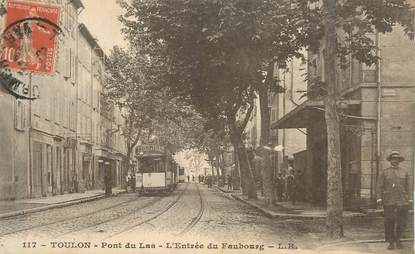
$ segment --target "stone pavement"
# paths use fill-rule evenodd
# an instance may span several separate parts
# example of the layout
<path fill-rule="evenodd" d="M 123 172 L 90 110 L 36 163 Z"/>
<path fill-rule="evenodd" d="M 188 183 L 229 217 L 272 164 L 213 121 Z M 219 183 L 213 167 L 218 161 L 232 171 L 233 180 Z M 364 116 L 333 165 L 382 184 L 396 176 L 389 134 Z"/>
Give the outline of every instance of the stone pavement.
<path fill-rule="evenodd" d="M 354 241 L 344 241 L 336 243 L 329 244 L 321 247 L 316 250 L 319 253 L 329 254 L 333 253 L 366 253 L 381 254 L 385 253 L 398 254 L 414 254 L 414 241 L 406 240 L 402 243 L 404 247 L 403 249 L 396 249 L 392 251 L 386 249 L 388 244 L 380 240 L 371 241 L 369 240 L 356 240 Z"/>
<path fill-rule="evenodd" d="M 105 197 L 105 192 L 102 190 L 90 190 L 82 193 L 70 193 L 61 195 L 57 195 L 39 198 L 30 199 L 26 199 L 11 201 L 0 201 L 0 219 L 5 218 L 16 216 L 24 214 L 42 211 L 49 209 L 67 206 L 75 204 L 94 200 Z M 113 195 L 117 195 L 121 193 L 125 192 L 125 189 L 113 188 Z"/>
<path fill-rule="evenodd" d="M 340 253 L 354 253 L 413 253 L 413 228 L 409 226 L 403 240 L 405 246 L 404 250 L 395 250 L 392 252 L 386 250 L 387 245 L 384 241 L 383 211 L 370 211 L 370 213 L 364 213 L 344 211 L 344 225 L 345 237 L 336 242 L 325 240 L 325 223 L 326 213 L 325 209 L 302 202 L 298 202 L 295 206 L 289 202 L 278 202 L 278 205 L 271 207 L 265 207 L 263 197 L 258 194 L 258 200 L 250 200 L 239 191 L 228 191 L 227 186 L 221 187 L 214 186 L 226 195 L 249 205 L 261 212 L 267 217 L 287 221 L 287 223 L 302 221 L 310 225 L 310 234 L 321 242 L 321 247 L 317 249 L 319 253 Z M 413 219 L 407 224 L 413 226 Z"/>
<path fill-rule="evenodd" d="M 265 207 L 263 197 L 259 195 L 257 200 L 250 200 L 245 196 L 242 195 L 241 191 L 232 191 L 228 190 L 226 185 L 223 187 L 216 187 L 221 191 L 230 195 L 234 198 L 240 201 L 248 204 L 256 208 L 269 217 L 272 218 L 298 219 L 309 220 L 324 219 L 326 216 L 326 210 L 321 207 L 311 205 L 311 204 L 303 202 L 297 202 L 296 205 L 292 205 L 291 202 L 278 202 L 278 204 L 272 207 Z M 359 217 L 363 217 L 367 216 L 363 213 L 346 211 L 344 213 L 345 218 Z"/>

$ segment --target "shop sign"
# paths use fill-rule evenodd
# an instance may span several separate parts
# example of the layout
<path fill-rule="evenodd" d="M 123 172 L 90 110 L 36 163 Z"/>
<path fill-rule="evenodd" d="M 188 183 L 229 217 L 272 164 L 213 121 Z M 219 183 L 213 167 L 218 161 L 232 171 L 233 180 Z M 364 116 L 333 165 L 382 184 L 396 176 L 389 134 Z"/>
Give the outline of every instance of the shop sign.
<path fill-rule="evenodd" d="M 56 55 L 56 47 L 57 35 L 62 33 L 62 31 L 57 24 L 58 24 L 60 16 L 60 8 L 57 6 L 9 0 L 7 4 L 7 12 L 5 20 L 5 28 L 2 34 L 1 43 L 1 52 L 0 56 L 4 63 L 5 67 L 11 70 L 49 74 L 53 75 Z"/>

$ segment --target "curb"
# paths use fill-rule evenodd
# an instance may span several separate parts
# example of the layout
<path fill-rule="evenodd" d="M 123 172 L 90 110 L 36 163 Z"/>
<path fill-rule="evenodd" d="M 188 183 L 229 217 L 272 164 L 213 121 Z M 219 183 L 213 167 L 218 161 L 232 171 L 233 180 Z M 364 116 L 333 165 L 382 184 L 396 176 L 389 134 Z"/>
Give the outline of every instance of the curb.
<path fill-rule="evenodd" d="M 4 219 L 12 217 L 14 217 L 27 214 L 39 212 L 51 209 L 59 208 L 73 205 L 83 203 L 100 199 L 106 197 L 105 194 L 97 194 L 97 195 L 89 197 L 76 199 L 75 200 L 67 201 L 55 204 L 37 207 L 33 208 L 25 209 L 17 211 L 0 214 L 0 219 Z M 113 193 L 112 196 L 115 196 L 126 192 L 122 191 L 117 193 L 117 194 Z"/>
<path fill-rule="evenodd" d="M 233 191 L 231 190 L 224 190 L 221 188 L 217 186 L 214 186 L 214 187 L 224 193 L 230 194 L 228 193 L 233 193 Z"/>
<path fill-rule="evenodd" d="M 356 244 L 367 243 L 386 243 L 384 239 L 369 239 L 367 240 L 360 240 L 344 241 L 340 241 L 335 243 L 324 245 L 320 247 L 317 248 L 318 251 L 333 247 L 344 245 Z M 413 242 L 414 240 L 410 238 L 400 239 L 401 242 Z"/>
<path fill-rule="evenodd" d="M 274 212 L 262 207 L 259 205 L 252 203 L 247 200 L 244 199 L 237 195 L 233 194 L 230 195 L 237 200 L 242 202 L 253 207 L 262 213 L 266 216 L 273 219 L 279 218 L 280 219 L 292 219 L 313 220 L 322 220 L 326 218 L 326 216 L 322 215 L 306 215 L 296 214 L 278 213 Z M 356 215 L 345 217 L 344 216 L 345 219 L 362 218 L 367 217 L 365 216 L 367 215 L 364 214 L 360 215 Z"/>

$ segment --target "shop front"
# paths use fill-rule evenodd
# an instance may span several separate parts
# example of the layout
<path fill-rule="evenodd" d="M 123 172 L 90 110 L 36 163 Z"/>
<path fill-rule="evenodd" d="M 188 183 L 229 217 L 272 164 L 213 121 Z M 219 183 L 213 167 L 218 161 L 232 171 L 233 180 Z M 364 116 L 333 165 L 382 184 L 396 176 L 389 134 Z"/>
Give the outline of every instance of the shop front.
<path fill-rule="evenodd" d="M 327 137 L 323 101 L 308 100 L 303 103 L 277 121 L 272 124 L 272 129 L 298 129 L 303 128 L 307 129 L 306 144 L 306 150 L 294 155 L 294 166 L 301 168 L 302 188 L 304 188 L 303 192 L 308 194 L 305 201 L 311 202 L 316 205 L 326 206 L 327 182 Z M 362 124 L 360 120 L 346 117 L 341 117 L 340 126 L 342 175 L 344 195 L 345 208 L 351 210 L 359 209 L 360 203 L 360 183 L 361 147 L 361 132 L 355 130 L 362 130 Z M 342 110 L 342 116 L 349 115 L 359 115 L 360 107 L 359 101 L 351 100 L 347 100 L 347 110 Z M 286 140 L 287 144 L 291 140 Z"/>

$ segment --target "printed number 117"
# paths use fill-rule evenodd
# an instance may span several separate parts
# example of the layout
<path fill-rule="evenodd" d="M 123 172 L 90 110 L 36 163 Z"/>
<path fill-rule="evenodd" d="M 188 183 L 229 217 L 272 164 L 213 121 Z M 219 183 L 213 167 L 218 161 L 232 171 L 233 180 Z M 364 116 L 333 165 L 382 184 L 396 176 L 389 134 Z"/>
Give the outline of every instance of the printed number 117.
<path fill-rule="evenodd" d="M 23 248 L 36 248 L 36 244 L 38 243 L 34 242 L 23 242 Z"/>

